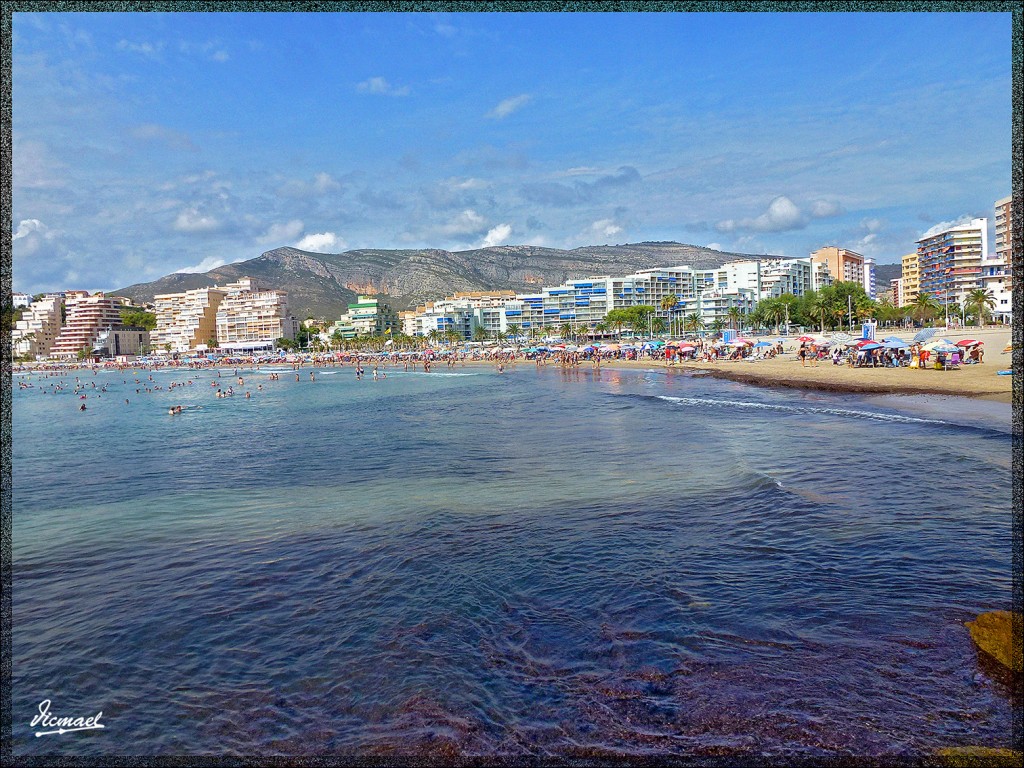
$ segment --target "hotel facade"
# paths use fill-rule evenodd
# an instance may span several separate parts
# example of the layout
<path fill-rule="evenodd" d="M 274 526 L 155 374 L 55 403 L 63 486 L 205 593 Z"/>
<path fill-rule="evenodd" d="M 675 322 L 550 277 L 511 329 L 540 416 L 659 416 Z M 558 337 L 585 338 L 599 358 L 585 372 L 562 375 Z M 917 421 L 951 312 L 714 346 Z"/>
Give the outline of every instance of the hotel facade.
<path fill-rule="evenodd" d="M 953 226 L 928 234 L 917 241 L 917 249 L 919 276 L 919 292 L 931 294 L 942 307 L 963 302 L 969 292 L 981 286 L 982 263 L 987 252 L 987 218 L 976 218 L 966 224 Z"/>

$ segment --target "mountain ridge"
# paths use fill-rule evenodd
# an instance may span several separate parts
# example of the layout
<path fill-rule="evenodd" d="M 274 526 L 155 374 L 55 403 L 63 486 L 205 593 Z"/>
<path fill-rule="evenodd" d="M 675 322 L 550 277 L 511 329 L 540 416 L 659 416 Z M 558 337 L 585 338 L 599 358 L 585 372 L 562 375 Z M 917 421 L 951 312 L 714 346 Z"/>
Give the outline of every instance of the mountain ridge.
<path fill-rule="evenodd" d="M 629 244 L 586 246 L 570 250 L 518 245 L 451 251 L 439 249 L 356 249 L 334 254 L 305 251 L 288 246 L 271 249 L 254 258 L 221 266 L 203 273 L 174 273 L 149 282 L 131 285 L 113 292 L 140 303 L 149 302 L 157 295 L 228 283 L 248 275 L 275 288 L 287 291 L 291 313 L 301 320 L 311 317 L 334 319 L 362 294 L 376 294 L 400 311 L 459 292 L 501 290 L 529 293 L 570 280 L 602 275 L 626 275 L 641 269 L 687 265 L 700 269 L 714 268 L 730 261 L 773 257 L 729 252 L 669 241 L 647 242 Z"/>

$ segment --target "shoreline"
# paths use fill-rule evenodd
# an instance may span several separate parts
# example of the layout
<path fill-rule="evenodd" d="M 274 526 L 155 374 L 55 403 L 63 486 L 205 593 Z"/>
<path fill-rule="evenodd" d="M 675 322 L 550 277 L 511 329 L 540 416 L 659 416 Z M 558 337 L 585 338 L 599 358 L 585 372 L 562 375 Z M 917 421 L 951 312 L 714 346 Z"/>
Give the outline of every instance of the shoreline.
<path fill-rule="evenodd" d="M 975 366 L 963 366 L 960 370 L 940 371 L 903 368 L 894 369 L 876 368 L 850 368 L 846 366 L 833 366 L 831 362 L 803 368 L 795 359 L 780 358 L 749 363 L 741 361 L 723 361 L 715 363 L 689 361 L 668 366 L 660 361 L 610 361 L 601 368 L 680 370 L 757 386 L 811 390 L 838 393 L 901 395 L 939 395 L 965 397 L 1009 404 L 1013 402 L 1013 376 L 999 376 L 996 372 L 1000 367 L 986 363 Z"/>

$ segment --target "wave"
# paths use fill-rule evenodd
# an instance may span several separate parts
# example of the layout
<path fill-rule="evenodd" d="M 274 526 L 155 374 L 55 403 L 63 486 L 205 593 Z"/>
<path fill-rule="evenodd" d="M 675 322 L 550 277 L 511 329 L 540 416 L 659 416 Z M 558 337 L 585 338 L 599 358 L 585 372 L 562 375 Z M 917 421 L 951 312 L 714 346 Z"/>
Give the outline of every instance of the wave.
<path fill-rule="evenodd" d="M 614 397 L 631 397 L 648 400 L 658 400 L 681 406 L 688 406 L 772 411 L 785 414 L 834 416 L 844 418 L 866 419 L 891 423 L 917 424 L 962 429 L 969 429 L 1006 437 L 1009 433 L 986 426 L 965 424 L 942 420 L 917 417 L 899 414 L 831 407 L 798 406 L 757 402 L 753 401 L 659 395 L 631 394 L 619 394 L 609 393 Z"/>

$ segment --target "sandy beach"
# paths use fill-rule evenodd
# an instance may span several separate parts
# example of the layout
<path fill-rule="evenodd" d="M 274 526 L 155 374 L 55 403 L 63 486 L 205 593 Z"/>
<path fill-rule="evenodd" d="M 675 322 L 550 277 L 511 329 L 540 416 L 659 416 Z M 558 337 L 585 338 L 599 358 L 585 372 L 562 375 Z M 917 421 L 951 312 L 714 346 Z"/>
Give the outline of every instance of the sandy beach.
<path fill-rule="evenodd" d="M 686 362 L 672 367 L 704 371 L 709 375 L 757 385 L 865 393 L 916 394 L 935 394 L 974 397 L 1008 403 L 1012 402 L 1014 376 L 998 375 L 997 371 L 1011 369 L 1011 354 L 1002 352 L 1010 339 L 1010 328 L 993 329 L 969 329 L 947 333 L 939 332 L 935 338 L 948 338 L 952 340 L 977 339 L 985 343 L 984 363 L 977 365 L 965 365 L 950 371 L 903 368 L 854 368 L 834 365 L 829 361 L 803 367 L 794 355 L 799 343 L 789 340 L 784 344 L 785 354 L 772 359 L 750 361 Z M 664 361 L 610 361 L 605 367 L 649 368 L 653 365 L 665 365 Z M 893 335 L 908 339 L 912 335 L 884 332 L 883 336 Z"/>

